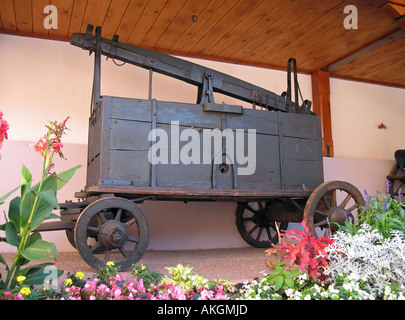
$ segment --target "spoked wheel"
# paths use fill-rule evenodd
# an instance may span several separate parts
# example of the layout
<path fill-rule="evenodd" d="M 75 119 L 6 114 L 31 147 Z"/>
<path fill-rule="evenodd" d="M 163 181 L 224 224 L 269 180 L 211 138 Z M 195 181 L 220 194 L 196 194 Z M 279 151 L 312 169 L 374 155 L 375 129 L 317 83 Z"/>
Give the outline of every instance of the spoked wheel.
<path fill-rule="evenodd" d="M 277 223 L 277 222 L 269 220 L 268 205 L 265 201 L 258 201 L 260 202 L 238 203 L 236 211 L 236 225 L 239 232 L 243 239 L 249 244 L 255 247 L 262 248 L 266 248 L 270 247 L 272 243 L 275 244 L 278 242 L 278 237 L 276 223 L 280 231 L 282 230 L 286 230 L 288 226 L 288 222 Z"/>
<path fill-rule="evenodd" d="M 310 232 L 313 236 L 317 237 L 316 228 L 317 227 L 328 230 L 335 231 L 339 228 L 335 223 L 343 225 L 346 219 L 357 219 L 358 209 L 360 206 L 364 206 L 364 200 L 362 195 L 357 188 L 349 183 L 341 181 L 332 181 L 330 182 L 326 182 L 317 187 L 311 194 L 306 204 L 303 215 L 303 218 L 306 222 Z"/>
<path fill-rule="evenodd" d="M 93 202 L 84 209 L 79 218 L 75 230 L 75 239 L 76 247 L 83 260 L 89 265 L 94 268 L 105 266 L 106 262 L 112 261 L 123 271 L 141 259 L 147 249 L 149 238 L 149 229 L 147 221 L 142 211 L 131 201 L 126 199 L 110 197 L 112 198 L 104 198 Z"/>
<path fill-rule="evenodd" d="M 389 191 L 391 197 L 396 199 L 396 201 L 400 199 L 399 193 L 404 194 L 405 192 L 405 170 L 401 169 L 400 165 L 396 162 L 387 178 L 390 182 Z M 404 201 L 404 197 L 400 196 L 402 201 Z"/>

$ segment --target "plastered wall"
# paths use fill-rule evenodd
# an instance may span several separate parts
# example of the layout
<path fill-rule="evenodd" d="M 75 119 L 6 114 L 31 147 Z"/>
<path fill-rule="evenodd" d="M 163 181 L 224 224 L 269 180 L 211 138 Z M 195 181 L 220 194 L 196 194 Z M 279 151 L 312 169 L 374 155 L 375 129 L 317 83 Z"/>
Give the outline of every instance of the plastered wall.
<path fill-rule="evenodd" d="M 70 116 L 68 126 L 70 130 L 64 139 L 66 160 L 56 160 L 56 170 L 60 171 L 82 163 L 81 168 L 73 179 L 59 194 L 59 201 L 74 200 L 74 193 L 85 186 L 89 105 L 91 96 L 93 59 L 87 52 L 63 42 L 20 37 L 0 34 L 0 110 L 10 125 L 9 138 L 0 151 L 2 158 L 0 162 L 0 194 L 4 194 L 19 183 L 22 164 L 26 165 L 33 173 L 35 179 L 39 179 L 42 159 L 28 145 L 37 141 L 45 132 L 45 124 L 49 121 L 61 121 Z M 335 158 L 324 158 L 325 180 L 343 180 L 351 182 L 362 191 L 366 188 L 371 193 L 384 188 L 385 177 L 393 164 L 393 152 L 399 148 L 405 148 L 403 131 L 405 90 L 335 79 L 331 79 L 332 128 L 335 148 Z M 234 221 L 235 203 L 204 203 L 156 202 L 150 201 L 141 205 L 150 225 L 150 249 L 159 250 L 241 247 L 248 246 L 239 236 Z M 118 68 L 113 61 L 102 58 L 102 94 L 144 99 L 148 97 L 148 71 L 127 64 Z M 279 94 L 286 89 L 286 72 L 196 59 L 187 59 L 232 75 L 268 89 Z M 197 94 L 196 88 L 176 80 L 154 73 L 152 95 L 155 99 L 195 103 Z M 67 241 L 63 231 L 43 233 L 44 239 L 55 242 L 59 251 L 70 251 L 74 250 Z M 304 98 L 311 99 L 311 82 L 310 75 L 299 74 L 299 81 Z M 216 102 L 233 103 L 231 98 L 215 95 Z M 0 243 L 0 252 L 13 250 L 8 244 Z M 377 129 L 379 123 L 384 122 L 388 129 Z M 2 213 L 8 210 L 8 203 L 1 206 Z M 0 214 L 0 224 L 5 220 Z"/>

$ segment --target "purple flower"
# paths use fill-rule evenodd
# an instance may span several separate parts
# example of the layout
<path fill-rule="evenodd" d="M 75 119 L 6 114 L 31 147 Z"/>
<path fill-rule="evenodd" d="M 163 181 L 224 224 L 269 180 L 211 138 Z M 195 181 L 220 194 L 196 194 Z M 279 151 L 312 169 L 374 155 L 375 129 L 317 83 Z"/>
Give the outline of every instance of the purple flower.
<path fill-rule="evenodd" d="M 364 190 L 365 200 L 365 209 L 368 210 L 368 207 L 371 202 L 372 196 L 369 195 L 367 191 L 367 189 Z"/>
<path fill-rule="evenodd" d="M 386 185 L 385 183 L 386 189 L 386 194 L 390 194 L 390 185 L 391 185 L 389 180 L 387 178 L 386 180 Z"/>

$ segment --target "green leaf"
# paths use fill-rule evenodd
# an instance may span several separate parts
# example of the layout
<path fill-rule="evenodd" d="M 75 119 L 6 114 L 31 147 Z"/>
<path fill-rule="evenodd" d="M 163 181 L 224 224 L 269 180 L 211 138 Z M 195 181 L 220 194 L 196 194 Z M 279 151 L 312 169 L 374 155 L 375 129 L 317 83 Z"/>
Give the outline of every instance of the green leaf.
<path fill-rule="evenodd" d="M 277 276 L 275 280 L 275 291 L 278 291 L 282 286 L 284 282 L 284 278 L 281 276 Z"/>
<path fill-rule="evenodd" d="M 21 239 L 16 230 L 14 226 L 6 220 L 6 229 L 5 231 L 7 243 L 8 243 L 13 246 L 18 247 L 20 243 Z"/>
<path fill-rule="evenodd" d="M 0 254 L 0 263 L 4 264 L 6 267 L 6 271 L 10 270 L 9 269 L 6 261 Z"/>
<path fill-rule="evenodd" d="M 21 270 L 20 275 L 26 276 L 23 285 L 42 285 L 45 280 L 56 280 L 63 272 L 49 266 L 53 266 L 53 263 L 43 263 L 37 265 L 31 266 Z"/>
<path fill-rule="evenodd" d="M 8 216 L 10 221 L 13 222 L 16 229 L 16 230 L 20 230 L 20 211 L 21 197 L 17 197 L 10 201 L 9 205 L 9 209 Z"/>
<path fill-rule="evenodd" d="M 21 201 L 20 209 L 21 215 L 21 219 L 20 223 L 21 225 L 21 229 L 24 230 L 29 227 L 29 230 L 32 231 L 36 229 L 45 219 L 48 219 L 55 207 L 47 201 L 39 197 L 36 210 L 34 214 L 30 225 L 28 227 L 28 221 L 32 210 L 34 206 L 36 195 L 32 192 L 26 192 Z"/>
<path fill-rule="evenodd" d="M 57 254 L 55 245 L 52 243 L 41 240 L 36 240 L 36 241 L 26 248 L 22 250 L 21 249 L 21 254 L 27 259 L 31 260 L 32 261 L 36 261 L 51 257 L 56 258 Z"/>
<path fill-rule="evenodd" d="M 19 186 L 15 188 L 1 197 L 0 198 L 0 205 L 4 203 L 4 202 L 8 197 L 19 189 L 20 189 L 21 186 Z"/>
<path fill-rule="evenodd" d="M 61 173 L 57 174 L 57 190 L 59 190 L 73 177 L 75 173 L 81 166 L 82 165 L 78 165 L 78 166 L 72 168 L 65 171 Z"/>
<path fill-rule="evenodd" d="M 46 191 L 36 192 L 34 193 L 44 200 L 45 200 L 56 209 L 59 209 L 59 204 L 57 199 L 56 194 L 53 190 L 44 190 Z"/>
<path fill-rule="evenodd" d="M 21 196 L 23 196 L 27 190 L 31 188 L 32 175 L 31 173 L 25 165 L 23 165 L 21 177 Z"/>
<path fill-rule="evenodd" d="M 288 287 L 293 288 L 295 287 L 293 279 L 292 279 L 288 277 L 287 276 L 284 280 L 285 283 Z"/>

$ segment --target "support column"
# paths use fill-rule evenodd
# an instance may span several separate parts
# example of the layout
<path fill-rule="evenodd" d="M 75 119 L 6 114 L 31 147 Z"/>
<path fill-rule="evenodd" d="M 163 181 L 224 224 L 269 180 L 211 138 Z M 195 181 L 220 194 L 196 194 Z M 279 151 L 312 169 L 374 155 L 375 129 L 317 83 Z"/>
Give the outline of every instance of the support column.
<path fill-rule="evenodd" d="M 330 100 L 330 91 L 329 72 L 320 70 L 317 70 L 311 74 L 312 88 L 313 111 L 321 118 L 322 134 L 323 156 L 328 157 L 334 157 L 333 144 L 331 123 Z"/>

